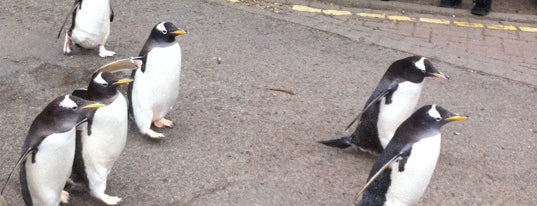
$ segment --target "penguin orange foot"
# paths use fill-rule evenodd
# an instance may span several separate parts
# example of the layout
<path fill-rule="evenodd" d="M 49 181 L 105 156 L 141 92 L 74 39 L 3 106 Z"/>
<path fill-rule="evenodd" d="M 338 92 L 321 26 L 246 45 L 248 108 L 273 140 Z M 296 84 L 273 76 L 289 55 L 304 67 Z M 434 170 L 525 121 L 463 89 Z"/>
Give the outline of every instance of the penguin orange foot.
<path fill-rule="evenodd" d="M 62 189 L 61 196 L 61 202 L 67 204 L 69 200 L 70 199 L 69 194 L 67 191 L 63 190 Z"/>
<path fill-rule="evenodd" d="M 169 128 L 173 128 L 175 126 L 175 122 L 174 124 L 173 121 L 163 118 L 159 120 L 153 122 L 153 125 L 158 128 L 168 127 Z"/>

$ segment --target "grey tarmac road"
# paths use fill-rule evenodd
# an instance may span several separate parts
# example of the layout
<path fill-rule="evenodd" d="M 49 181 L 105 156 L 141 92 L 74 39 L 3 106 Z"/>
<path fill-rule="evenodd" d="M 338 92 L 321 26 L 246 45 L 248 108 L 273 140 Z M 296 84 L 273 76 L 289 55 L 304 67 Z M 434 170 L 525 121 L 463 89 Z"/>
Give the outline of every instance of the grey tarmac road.
<path fill-rule="evenodd" d="M 0 182 L 4 182 L 17 159 L 31 121 L 44 106 L 55 97 L 86 86 L 91 70 L 116 59 L 137 55 L 154 24 L 167 20 L 188 31 L 188 35 L 178 38 L 183 50 L 183 61 L 180 96 L 175 108 L 168 117 L 177 123 L 176 128 L 159 130 L 168 136 L 157 142 L 141 136 L 131 122 L 127 146 L 109 177 L 107 193 L 124 198 L 122 205 L 349 205 L 364 182 L 376 157 L 351 150 L 338 150 L 322 146 L 315 141 L 334 138 L 349 134 L 342 129 L 358 113 L 387 67 L 394 61 L 412 54 L 362 41 L 355 41 L 337 34 L 274 18 L 254 6 L 249 9 L 221 0 L 191 1 L 112 1 L 116 14 L 107 48 L 118 53 L 114 58 L 101 59 L 95 51 L 76 50 L 73 56 L 62 56 L 63 35 L 58 41 L 56 35 L 72 1 L 18 1 L 2 0 L 0 10 L 0 103 L 2 110 L 0 117 Z M 459 67 L 439 58 L 432 62 L 452 78 L 448 81 L 428 79 L 419 105 L 436 103 L 452 111 L 470 115 L 468 122 L 450 124 L 443 128 L 443 145 L 436 172 L 419 205 L 535 205 L 537 128 L 535 122 L 536 86 Z M 17 174 L 4 195 L 9 205 L 23 205 Z M 101 205 L 98 201 L 85 194 L 73 194 L 70 205 Z M 275 88 L 293 91 L 295 95 L 269 90 Z"/>

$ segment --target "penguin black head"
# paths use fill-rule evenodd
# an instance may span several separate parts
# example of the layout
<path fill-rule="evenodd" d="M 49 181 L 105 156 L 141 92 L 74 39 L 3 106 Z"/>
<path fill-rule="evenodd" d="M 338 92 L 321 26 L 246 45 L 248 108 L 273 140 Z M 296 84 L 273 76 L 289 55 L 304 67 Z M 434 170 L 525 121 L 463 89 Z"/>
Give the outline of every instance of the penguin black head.
<path fill-rule="evenodd" d="M 59 130 L 61 131 L 66 131 L 70 129 L 75 125 L 85 120 L 88 114 L 97 109 L 105 105 L 91 101 L 85 100 L 75 96 L 67 95 L 57 98 L 53 101 L 40 113 L 36 119 L 47 120 L 54 123 L 64 129 Z"/>
<path fill-rule="evenodd" d="M 130 79 L 122 79 L 118 78 L 113 74 L 109 72 L 97 72 L 92 75 L 92 79 L 88 87 L 88 94 L 87 92 L 88 99 L 95 100 L 101 100 L 105 98 L 113 97 L 118 93 L 117 86 L 122 85 L 128 84 L 134 80 Z"/>
<path fill-rule="evenodd" d="M 68 131 L 77 125 L 83 122 L 97 109 L 106 105 L 90 101 L 71 95 L 65 95 L 57 98 L 47 105 L 37 116 L 32 123 L 29 132 L 29 136 L 33 137 L 29 145 L 29 148 L 33 148 L 41 142 L 44 137 L 49 135 L 52 133 L 62 133 Z"/>
<path fill-rule="evenodd" d="M 457 121 L 464 121 L 468 119 L 468 116 L 461 115 L 453 113 L 439 106 L 435 105 L 425 105 L 412 114 L 413 115 L 406 120 L 411 121 L 414 126 L 424 131 L 438 131 L 444 125 L 450 122 Z"/>
<path fill-rule="evenodd" d="M 411 56 L 392 63 L 387 71 L 387 75 L 391 76 L 392 79 L 398 78 L 402 81 L 410 81 L 416 83 L 422 82 L 425 77 L 436 77 L 442 79 L 449 79 L 449 76 L 443 73 L 436 68 L 429 60 L 424 57 L 420 56 Z"/>
<path fill-rule="evenodd" d="M 181 35 L 185 35 L 187 32 L 185 30 L 179 29 L 173 24 L 169 22 L 162 22 L 156 25 L 155 25 L 151 32 L 150 36 L 149 38 L 155 40 L 159 42 L 173 42 L 175 41 L 175 37 Z"/>

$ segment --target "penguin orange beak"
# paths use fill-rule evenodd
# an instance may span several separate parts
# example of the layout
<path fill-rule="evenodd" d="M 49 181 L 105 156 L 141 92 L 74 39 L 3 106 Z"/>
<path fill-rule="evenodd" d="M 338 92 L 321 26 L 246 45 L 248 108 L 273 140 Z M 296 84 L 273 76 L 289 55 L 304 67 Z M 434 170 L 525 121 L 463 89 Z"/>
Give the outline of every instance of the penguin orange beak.
<path fill-rule="evenodd" d="M 135 80 L 131 79 L 125 78 L 127 79 L 123 79 L 117 80 L 117 81 L 112 84 L 114 85 L 125 85 L 130 83 L 134 81 Z"/>
<path fill-rule="evenodd" d="M 451 116 L 445 119 L 447 121 L 466 121 L 468 118 L 468 116 L 460 115 L 453 115 L 455 116 Z"/>
<path fill-rule="evenodd" d="M 187 33 L 185 30 L 178 29 L 180 30 L 176 30 L 172 32 L 170 32 L 170 33 L 176 36 L 188 34 Z"/>
<path fill-rule="evenodd" d="M 92 103 L 94 104 L 89 104 L 81 108 L 86 109 L 96 109 L 106 106 L 106 105 L 98 103 Z"/>

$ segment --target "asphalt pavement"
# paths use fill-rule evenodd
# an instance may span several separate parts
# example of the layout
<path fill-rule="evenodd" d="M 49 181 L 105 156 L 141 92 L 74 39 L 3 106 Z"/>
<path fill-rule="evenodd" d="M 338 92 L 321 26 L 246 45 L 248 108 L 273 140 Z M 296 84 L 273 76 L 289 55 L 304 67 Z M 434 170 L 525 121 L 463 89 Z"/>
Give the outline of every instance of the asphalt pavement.
<path fill-rule="evenodd" d="M 1 1 L 0 11 L 0 104 L 3 110 L 0 120 L 0 182 L 4 182 L 16 161 L 31 122 L 46 104 L 56 97 L 86 86 L 92 69 L 118 59 L 137 55 L 153 26 L 162 21 L 170 21 L 180 28 L 188 30 L 188 35 L 178 37 L 183 53 L 183 62 L 179 100 L 168 117 L 177 124 L 176 128 L 157 130 L 167 136 L 157 141 L 139 135 L 134 124 L 130 124 L 127 146 L 109 176 L 107 193 L 124 198 L 122 205 L 349 205 L 365 182 L 376 157 L 353 150 L 338 150 L 320 145 L 315 141 L 335 138 L 350 134 L 343 129 L 360 110 L 386 69 L 393 61 L 412 55 L 423 55 L 430 58 L 434 65 L 452 78 L 447 81 L 427 79 L 419 105 L 438 104 L 451 111 L 469 115 L 470 121 L 448 125 L 443 128 L 442 149 L 436 171 L 419 205 L 535 205 L 536 178 L 537 134 L 535 104 L 537 97 L 537 33 L 532 31 L 537 25 L 524 15 L 498 14 L 513 17 L 500 22 L 495 18 L 435 14 L 384 8 L 361 8 L 307 1 L 236 1 L 215 0 L 193 1 L 111 1 L 116 15 L 106 49 L 118 52 L 115 58 L 100 58 L 96 51 L 75 49 L 72 56 L 62 55 L 63 36 L 57 41 L 56 35 L 71 5 L 72 1 Z M 17 174 L 4 195 L 9 205 L 23 205 Z M 101 205 L 98 201 L 85 194 L 74 194 L 69 205 Z M 324 10 L 349 11 L 351 15 L 327 15 Z M 321 13 L 298 10 L 296 4 L 318 9 Z M 449 20 L 448 24 L 427 23 L 421 19 Z M 380 18 L 360 16 L 359 13 L 378 14 Z M 455 22 L 479 23 L 483 27 L 460 24 Z M 492 25 L 500 24 L 514 26 L 498 29 Z M 390 16 L 406 16 L 411 20 L 394 19 Z"/>

